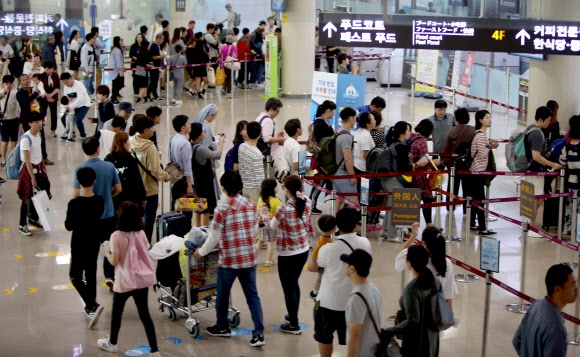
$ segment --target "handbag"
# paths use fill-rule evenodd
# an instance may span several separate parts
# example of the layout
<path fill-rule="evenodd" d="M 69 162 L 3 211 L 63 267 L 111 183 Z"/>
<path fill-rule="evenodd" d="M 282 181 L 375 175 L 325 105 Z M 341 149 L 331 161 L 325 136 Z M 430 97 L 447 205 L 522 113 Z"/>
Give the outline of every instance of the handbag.
<path fill-rule="evenodd" d="M 168 173 L 170 176 L 170 182 L 172 186 L 184 177 L 184 172 L 182 168 L 176 163 L 175 162 L 171 162 L 165 167 L 164 171 Z M 171 148 L 171 141 L 173 138 L 170 141 L 169 147 Z"/>
<path fill-rule="evenodd" d="M 46 191 L 45 190 L 39 191 L 36 189 L 34 189 L 34 195 L 31 199 L 37 212 L 40 221 L 45 231 L 50 231 L 56 226 L 57 222 L 51 202 Z"/>
<path fill-rule="evenodd" d="M 487 165 L 486 170 L 491 172 L 496 171 L 496 164 L 494 155 L 492 150 L 490 149 L 488 156 L 488 161 Z M 487 175 L 486 180 L 486 186 L 490 186 L 491 182 L 496 176 L 497 175 Z"/>
<path fill-rule="evenodd" d="M 430 189 L 435 189 L 443 184 L 445 180 L 445 175 L 443 174 L 429 174 L 428 180 Z M 431 158 L 429 158 L 429 160 L 434 169 L 434 170 L 438 170 L 437 166 L 436 166 Z"/>
<path fill-rule="evenodd" d="M 224 66 L 229 69 L 234 71 L 238 71 L 241 69 L 241 65 L 236 56 L 230 56 L 230 52 L 233 46 L 232 44 L 228 49 L 228 55 L 226 56 Z"/>
<path fill-rule="evenodd" d="M 435 290 L 430 296 L 431 313 L 432 317 L 433 325 L 433 329 L 439 331 L 443 331 L 451 327 L 455 324 L 455 319 L 453 313 L 446 300 L 442 292 L 441 292 L 436 287 Z"/>
<path fill-rule="evenodd" d="M 211 86 L 216 86 L 216 77 L 214 69 L 211 67 L 207 67 L 207 73 L 208 85 Z"/>
<path fill-rule="evenodd" d="M 220 68 L 218 68 L 215 75 L 215 86 L 218 87 L 223 86 L 225 83 L 225 73 L 224 69 Z"/>
<path fill-rule="evenodd" d="M 375 353 L 375 357 L 398 357 L 402 356 L 400 350 L 398 343 L 394 340 L 386 330 L 380 329 L 376 322 L 370 309 L 370 307 L 366 299 L 360 292 L 356 292 L 355 295 L 359 296 L 362 300 L 366 307 L 374 328 L 379 338 L 379 344 L 377 345 L 377 349 Z"/>

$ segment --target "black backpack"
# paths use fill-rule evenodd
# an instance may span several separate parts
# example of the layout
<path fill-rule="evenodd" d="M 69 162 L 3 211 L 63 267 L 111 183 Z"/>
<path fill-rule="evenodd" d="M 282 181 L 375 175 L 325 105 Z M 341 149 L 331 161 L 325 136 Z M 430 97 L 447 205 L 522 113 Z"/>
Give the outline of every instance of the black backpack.
<path fill-rule="evenodd" d="M 263 139 L 264 138 L 260 137 L 257 143 L 257 147 L 261 152 L 264 157 L 264 162 L 266 162 L 266 157 L 271 155 L 270 146 L 270 145 L 266 144 Z M 259 119 L 260 126 L 261 125 L 263 120 L 267 118 L 271 118 L 270 116 L 266 115 Z M 275 135 L 275 127 L 273 128 L 272 137 L 276 136 Z"/>
<path fill-rule="evenodd" d="M 475 137 L 476 133 L 473 138 L 469 141 L 458 144 L 454 151 L 454 153 L 458 155 L 455 161 L 455 168 L 458 170 L 469 170 L 473 162 L 474 158 L 477 154 L 477 151 L 472 154 L 471 151 L 472 142 Z"/>

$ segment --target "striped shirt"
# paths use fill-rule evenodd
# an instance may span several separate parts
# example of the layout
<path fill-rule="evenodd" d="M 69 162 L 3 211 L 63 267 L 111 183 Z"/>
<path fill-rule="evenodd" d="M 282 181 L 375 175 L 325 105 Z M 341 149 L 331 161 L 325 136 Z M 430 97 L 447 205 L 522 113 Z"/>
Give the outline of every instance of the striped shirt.
<path fill-rule="evenodd" d="M 580 157 L 579 153 L 580 147 L 580 143 L 573 144 L 572 142 L 568 142 L 565 146 L 560 157 L 560 163 L 566 166 L 568 175 L 569 190 L 577 190 L 579 186 L 580 164 Z"/>
<path fill-rule="evenodd" d="M 471 153 L 473 157 L 473 162 L 470 168 L 471 171 L 485 171 L 487 167 L 488 161 L 488 157 L 490 149 L 489 141 L 485 133 L 481 130 L 477 130 L 472 140 L 471 149 Z"/>
<path fill-rule="evenodd" d="M 260 188 L 261 184 L 265 177 L 264 178 L 263 156 L 259 149 L 255 146 L 248 145 L 246 142 L 240 145 L 238 154 L 239 170 L 241 176 L 244 189 Z"/>

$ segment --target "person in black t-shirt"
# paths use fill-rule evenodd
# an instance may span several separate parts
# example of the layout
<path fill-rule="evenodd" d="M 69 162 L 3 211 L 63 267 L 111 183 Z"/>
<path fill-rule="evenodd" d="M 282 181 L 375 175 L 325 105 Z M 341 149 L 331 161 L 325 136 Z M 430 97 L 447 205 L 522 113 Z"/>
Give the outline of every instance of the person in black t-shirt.
<path fill-rule="evenodd" d="M 158 67 L 162 65 L 162 61 L 166 55 L 161 53 L 159 45 L 163 42 L 163 34 L 158 34 L 155 38 L 149 49 L 152 62 L 154 67 Z M 159 80 L 159 69 L 152 69 L 148 71 L 149 75 L 149 84 L 147 92 L 147 97 L 156 100 L 161 100 L 157 92 L 157 88 Z"/>
<path fill-rule="evenodd" d="M 76 179 L 81 187 L 80 196 L 72 199 L 68 204 L 65 226 L 68 231 L 72 231 L 71 244 L 71 258 L 69 275 L 71 282 L 85 303 L 85 312 L 89 320 L 88 327 L 92 328 L 97 322 L 104 308 L 96 302 L 97 274 L 97 264 L 100 243 L 97 226 L 104 209 L 104 200 L 102 196 L 94 195 L 93 190 L 96 180 L 96 173 L 91 167 L 79 168 Z M 83 274 L 87 282 L 83 282 Z"/>

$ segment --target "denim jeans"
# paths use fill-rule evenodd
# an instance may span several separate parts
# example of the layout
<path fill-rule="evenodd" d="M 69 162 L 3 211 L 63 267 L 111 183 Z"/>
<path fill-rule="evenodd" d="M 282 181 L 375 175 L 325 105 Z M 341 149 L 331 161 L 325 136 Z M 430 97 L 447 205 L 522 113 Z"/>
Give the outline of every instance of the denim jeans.
<path fill-rule="evenodd" d="M 249 308 L 254 325 L 253 335 L 263 333 L 264 329 L 263 322 L 263 314 L 261 304 L 256 285 L 256 266 L 248 268 L 236 269 L 219 267 L 218 272 L 216 310 L 217 324 L 221 331 L 229 328 L 228 314 L 230 294 L 233 283 L 237 277 L 239 280 Z"/>
<path fill-rule="evenodd" d="M 91 73 L 93 74 L 89 77 L 85 77 L 83 81 L 83 83 L 89 95 L 91 95 L 93 94 L 95 89 L 94 88 L 94 73 Z"/>
<path fill-rule="evenodd" d="M 146 200 L 145 211 L 144 215 L 145 225 L 145 232 L 149 243 L 151 243 L 152 237 L 156 216 L 158 205 L 158 194 L 147 196 Z"/>
<path fill-rule="evenodd" d="M 296 255 L 288 256 L 278 256 L 278 274 L 284 293 L 285 302 L 289 318 L 290 325 L 293 327 L 298 327 L 298 314 L 300 299 L 300 287 L 298 281 L 308 257 L 309 251 L 304 252 Z"/>
<path fill-rule="evenodd" d="M 82 138 L 86 137 L 83 121 L 87 114 L 89 110 L 89 107 L 84 107 L 84 106 L 75 109 L 75 121 L 81 137 Z"/>

